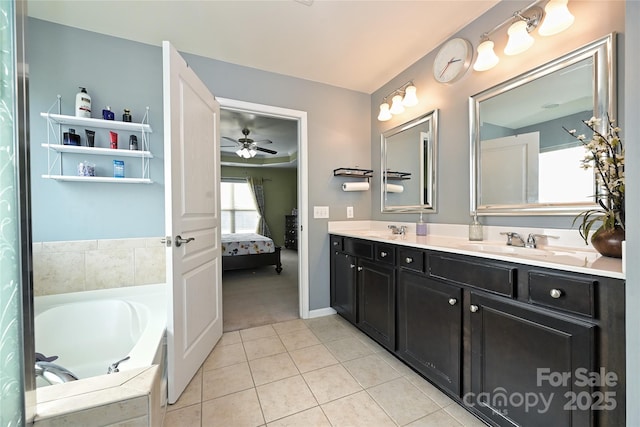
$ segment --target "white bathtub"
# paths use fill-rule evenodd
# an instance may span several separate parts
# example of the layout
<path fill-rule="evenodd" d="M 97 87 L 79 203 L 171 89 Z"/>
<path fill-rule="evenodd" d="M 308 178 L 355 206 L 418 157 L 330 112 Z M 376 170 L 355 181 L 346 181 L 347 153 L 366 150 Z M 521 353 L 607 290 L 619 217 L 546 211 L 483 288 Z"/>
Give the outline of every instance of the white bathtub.
<path fill-rule="evenodd" d="M 161 364 L 163 357 L 163 342 L 166 326 L 167 301 L 166 284 L 116 288 L 36 297 L 34 303 L 35 310 L 34 314 L 35 346 L 36 351 L 46 356 L 59 356 L 53 363 L 60 365 L 73 373 L 80 379 L 106 374 L 110 365 L 128 356 L 128 360 L 121 362 L 117 369 L 121 371 Z M 48 385 L 39 378 L 38 385 Z"/>

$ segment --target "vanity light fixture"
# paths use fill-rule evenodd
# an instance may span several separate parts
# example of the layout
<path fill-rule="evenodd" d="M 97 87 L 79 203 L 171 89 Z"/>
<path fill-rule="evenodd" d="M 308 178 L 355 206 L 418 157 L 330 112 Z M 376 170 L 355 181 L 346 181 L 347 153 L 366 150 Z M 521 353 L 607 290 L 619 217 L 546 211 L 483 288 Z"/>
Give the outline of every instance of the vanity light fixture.
<path fill-rule="evenodd" d="M 513 13 L 511 17 L 507 19 L 489 31 L 482 34 L 480 43 L 477 49 L 478 54 L 473 67 L 475 71 L 486 71 L 496 66 L 500 60 L 494 51 L 494 44 L 488 36 L 508 24 L 508 42 L 504 49 L 505 55 L 516 55 L 525 51 L 531 47 L 535 40 L 530 34 L 540 23 L 539 33 L 546 36 L 556 34 L 566 29 L 572 24 L 574 19 L 567 7 L 568 0 L 549 0 L 543 11 L 538 5 L 545 0 L 536 0 L 528 6 Z"/>
<path fill-rule="evenodd" d="M 380 106 L 378 118 L 379 121 L 386 121 L 391 119 L 393 115 L 400 114 L 405 111 L 405 107 L 411 107 L 417 105 L 419 101 L 416 94 L 417 89 L 413 83 L 413 81 L 409 81 L 401 86 L 400 88 L 396 89 L 386 96 L 384 97 L 383 102 Z M 390 106 L 387 100 L 390 96 L 391 98 L 392 102 Z"/>

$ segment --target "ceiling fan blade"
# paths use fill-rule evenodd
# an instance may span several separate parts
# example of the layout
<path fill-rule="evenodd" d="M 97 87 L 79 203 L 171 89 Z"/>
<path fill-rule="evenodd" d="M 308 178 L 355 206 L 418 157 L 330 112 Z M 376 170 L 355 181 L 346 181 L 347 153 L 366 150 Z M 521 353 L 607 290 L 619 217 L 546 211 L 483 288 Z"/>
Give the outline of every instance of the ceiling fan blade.
<path fill-rule="evenodd" d="M 235 144 L 239 144 L 239 142 L 235 139 L 224 136 L 223 136 L 220 138 L 234 143 Z"/>
<path fill-rule="evenodd" d="M 269 154 L 277 154 L 277 151 L 271 150 L 256 146 L 257 147 L 254 147 L 255 150 L 265 152 Z"/>
<path fill-rule="evenodd" d="M 257 143 L 270 144 L 274 142 L 268 139 L 264 139 L 262 140 L 257 140 L 253 142 Z"/>

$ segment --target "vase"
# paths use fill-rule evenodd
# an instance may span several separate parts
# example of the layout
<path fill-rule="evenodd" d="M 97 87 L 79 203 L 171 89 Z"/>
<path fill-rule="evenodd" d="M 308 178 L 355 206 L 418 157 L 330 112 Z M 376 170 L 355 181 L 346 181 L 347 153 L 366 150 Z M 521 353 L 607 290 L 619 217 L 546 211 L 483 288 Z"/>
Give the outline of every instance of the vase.
<path fill-rule="evenodd" d="M 625 230 L 618 227 L 611 229 L 605 229 L 601 227 L 591 236 L 591 242 L 593 246 L 601 255 L 616 258 L 622 258 L 622 243 L 625 239 Z"/>

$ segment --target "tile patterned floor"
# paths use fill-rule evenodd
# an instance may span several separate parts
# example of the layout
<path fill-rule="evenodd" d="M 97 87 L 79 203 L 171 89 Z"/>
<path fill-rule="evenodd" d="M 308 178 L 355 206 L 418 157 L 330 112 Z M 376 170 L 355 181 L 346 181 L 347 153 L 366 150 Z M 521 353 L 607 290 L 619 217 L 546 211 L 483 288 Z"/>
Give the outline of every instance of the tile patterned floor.
<path fill-rule="evenodd" d="M 165 416 L 164 427 L 224 426 L 228 427 L 343 426 L 480 427 L 485 425 L 404 365 L 365 335 L 337 315 L 313 319 L 290 321 L 225 333 L 178 401 L 169 407 Z"/>

